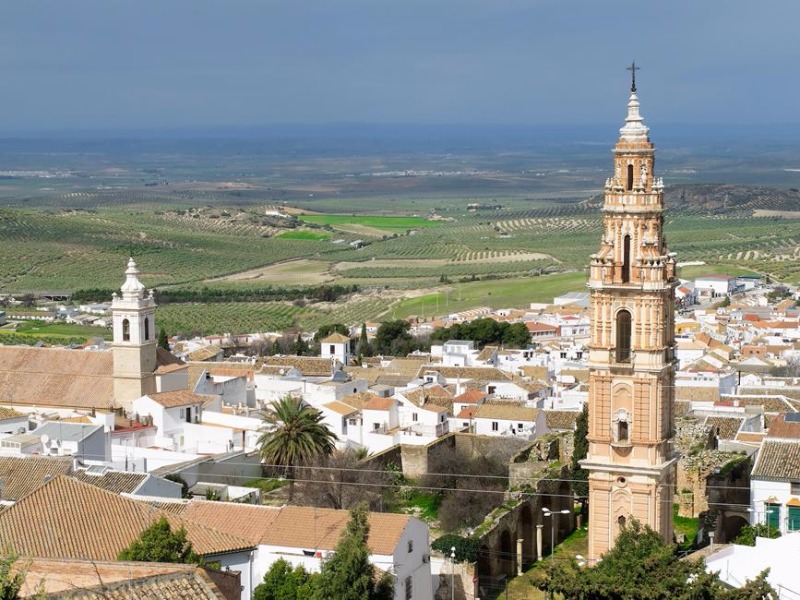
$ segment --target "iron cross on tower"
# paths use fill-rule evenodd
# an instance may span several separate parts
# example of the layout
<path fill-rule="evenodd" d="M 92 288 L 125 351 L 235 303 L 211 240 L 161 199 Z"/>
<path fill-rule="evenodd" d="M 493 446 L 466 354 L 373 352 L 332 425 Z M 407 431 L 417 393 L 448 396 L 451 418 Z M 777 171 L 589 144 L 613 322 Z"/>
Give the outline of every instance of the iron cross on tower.
<path fill-rule="evenodd" d="M 625 69 L 631 71 L 631 92 L 634 93 L 636 92 L 636 87 L 635 74 L 636 70 L 640 70 L 640 67 L 635 67 L 635 61 L 633 61 L 630 66 Z"/>

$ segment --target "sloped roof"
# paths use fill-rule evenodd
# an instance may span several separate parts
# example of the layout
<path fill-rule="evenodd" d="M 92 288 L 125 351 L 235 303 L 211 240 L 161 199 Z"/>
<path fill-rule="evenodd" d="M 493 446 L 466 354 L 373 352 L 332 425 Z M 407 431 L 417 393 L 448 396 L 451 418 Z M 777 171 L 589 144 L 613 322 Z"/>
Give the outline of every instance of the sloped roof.
<path fill-rule="evenodd" d="M 88 408 L 110 408 L 115 406 L 113 386 L 113 351 L 96 351 L 8 346 L 0 348 L 0 401 L 7 404 Z"/>
<path fill-rule="evenodd" d="M 27 416 L 25 414 L 17 411 L 12 408 L 0 406 L 0 421 L 16 419 Z"/>
<path fill-rule="evenodd" d="M 344 335 L 337 332 L 334 332 L 329 335 L 320 341 L 320 343 L 336 344 L 337 343 L 348 343 L 351 341 L 349 337 Z"/>
<path fill-rule="evenodd" d="M 473 379 L 477 379 L 491 381 L 506 381 L 510 380 L 510 376 L 500 369 L 493 367 L 460 367 L 426 364 L 421 366 L 417 374 L 417 378 L 422 378 L 426 372 L 437 372 L 447 379 L 458 379 L 462 381 Z"/>
<path fill-rule="evenodd" d="M 0 456 L 0 477 L 2 481 L 2 490 L 0 490 L 0 497 L 5 500 L 18 500 L 44 484 L 47 478 L 73 473 L 73 461 L 71 457 L 26 456 L 22 457 Z"/>
<path fill-rule="evenodd" d="M 800 422 L 796 421 L 786 421 L 786 414 L 780 414 L 771 420 L 767 437 L 770 439 L 781 439 L 800 440 Z"/>
<path fill-rule="evenodd" d="M 497 352 L 500 347 L 492 345 L 486 345 L 476 357 L 475 360 L 480 361 L 486 361 L 490 359 Z"/>
<path fill-rule="evenodd" d="M 469 406 L 471 407 L 466 407 L 461 410 L 456 416 L 456 418 L 461 419 L 472 419 L 476 417 L 477 413 L 477 407 L 473 406 Z"/>
<path fill-rule="evenodd" d="M 135 501 L 66 476 L 60 476 L 51 480 L 0 513 L 0 544 L 10 546 L 22 555 L 50 558 L 81 558 L 99 560 L 115 560 L 118 554 L 159 518 L 165 516 L 173 528 L 185 527 L 188 539 L 200 556 L 250 549 L 252 545 L 242 539 L 165 512 L 141 502 Z"/>
<path fill-rule="evenodd" d="M 738 432 L 744 419 L 739 417 L 708 416 L 705 421 L 705 425 L 713 427 L 717 433 L 719 439 L 726 440 L 733 440 Z"/>
<path fill-rule="evenodd" d="M 481 405 L 477 408 L 477 418 L 528 421 L 535 421 L 539 413 L 539 409 L 527 407 L 517 403 L 510 403 L 506 402 L 500 403 L 492 403 L 488 402 Z"/>
<path fill-rule="evenodd" d="M 179 514 L 186 520 L 217 530 L 222 528 L 253 545 L 257 544 L 294 547 L 311 550 L 334 550 L 350 518 L 349 511 L 323 508 L 291 506 L 277 507 L 250 505 L 235 503 L 194 500 L 183 504 Z M 371 553 L 385 555 L 393 553 L 411 517 L 399 514 L 370 512 L 368 520 L 370 528 L 368 544 Z"/>
<path fill-rule="evenodd" d="M 545 420 L 548 429 L 555 430 L 566 430 L 571 431 L 575 429 L 575 422 L 582 411 L 556 410 L 545 410 Z"/>
<path fill-rule="evenodd" d="M 765 439 L 762 444 L 752 471 L 751 478 L 756 479 L 787 480 L 800 481 L 800 440 L 789 441 Z"/>
<path fill-rule="evenodd" d="M 176 390 L 172 391 L 156 393 L 147 395 L 147 397 L 165 408 L 172 408 L 197 404 L 203 404 L 208 401 L 214 399 L 215 395 L 201 394 L 196 394 L 187 390 Z"/>
<path fill-rule="evenodd" d="M 453 402 L 457 403 L 474 404 L 478 404 L 487 397 L 487 394 L 479 390 L 475 389 L 469 389 L 464 392 L 453 398 Z"/>
<path fill-rule="evenodd" d="M 79 469 L 73 473 L 73 477 L 81 481 L 101 488 L 114 493 L 132 493 L 136 491 L 149 476 L 145 473 L 134 473 L 118 471 L 107 471 L 101 475 L 97 475 L 89 473 L 84 469 Z"/>
<path fill-rule="evenodd" d="M 343 402 L 339 401 L 333 401 L 322 406 L 322 407 L 331 411 L 346 416 L 358 412 L 358 409 Z"/>
<path fill-rule="evenodd" d="M 269 366 L 277 366 L 287 368 L 295 368 L 299 370 L 303 376 L 315 376 L 322 377 L 331 376 L 332 372 L 332 366 L 331 359 L 326 357 L 285 356 L 273 356 L 260 359 L 261 364 Z"/>
<path fill-rule="evenodd" d="M 23 598 L 34 597 L 42 590 L 49 599 L 92 600 L 127 600 L 131 598 L 181 600 L 225 600 L 225 596 L 204 570 L 196 565 L 137 562 L 101 561 L 61 559 L 24 558 L 25 580 L 21 593 Z"/>
<path fill-rule="evenodd" d="M 374 395 L 361 405 L 363 410 L 378 410 L 383 411 L 388 410 L 397 402 L 393 397 L 385 398 Z"/>

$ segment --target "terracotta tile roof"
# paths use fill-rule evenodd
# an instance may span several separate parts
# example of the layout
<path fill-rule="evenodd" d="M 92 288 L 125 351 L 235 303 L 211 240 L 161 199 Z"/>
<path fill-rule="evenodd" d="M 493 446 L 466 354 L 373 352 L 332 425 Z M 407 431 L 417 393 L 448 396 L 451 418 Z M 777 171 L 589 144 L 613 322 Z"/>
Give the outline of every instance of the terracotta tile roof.
<path fill-rule="evenodd" d="M 198 555 L 208 555 L 249 549 L 253 545 L 242 539 L 172 515 L 142 502 L 135 501 L 66 476 L 60 476 L 51 480 L 0 513 L 0 544 L 12 546 L 21 555 L 49 558 L 79 558 L 99 560 L 112 560 L 158 518 L 165 515 L 173 528 L 185 527 L 189 539 Z"/>
<path fill-rule="evenodd" d="M 202 394 L 196 394 L 187 390 L 177 390 L 173 391 L 150 394 L 146 396 L 165 408 L 172 408 L 197 404 L 202 404 L 216 397 L 212 395 Z"/>
<path fill-rule="evenodd" d="M 0 497 L 5 500 L 18 500 L 43 485 L 46 477 L 53 477 L 73 473 L 73 461 L 71 457 L 57 457 L 35 456 L 16 457 L 0 456 L 0 477 L 2 481 L 2 489 L 0 489 Z"/>
<path fill-rule="evenodd" d="M 319 357 L 287 356 L 273 356 L 261 358 L 261 364 L 269 366 L 277 366 L 287 368 L 295 368 L 299 370 L 303 376 L 318 377 L 328 377 L 332 375 L 332 366 L 331 359 Z"/>
<path fill-rule="evenodd" d="M 437 372 L 448 379 L 458 379 L 462 381 L 473 379 L 477 379 L 489 381 L 508 381 L 510 378 L 508 374 L 501 370 L 494 367 L 462 367 L 446 366 L 426 364 L 418 369 L 417 377 L 422 378 L 425 372 Z"/>
<path fill-rule="evenodd" d="M 481 405 L 477 408 L 477 418 L 496 419 L 519 421 L 535 421 L 539 413 L 539 409 L 526 407 L 521 404 L 515 403 L 496 403 L 488 402 Z"/>
<path fill-rule="evenodd" d="M 223 348 L 218 345 L 210 345 L 190 352 L 186 357 L 187 361 L 193 362 L 212 361 L 224 352 Z"/>
<path fill-rule="evenodd" d="M 781 414 L 776 416 L 771 420 L 767 437 L 770 439 L 774 439 L 779 438 L 783 439 L 800 440 L 800 422 L 796 421 L 786 421 L 786 414 Z"/>
<path fill-rule="evenodd" d="M 733 440 L 738 432 L 744 419 L 745 418 L 733 417 L 708 416 L 704 424 L 713 428 L 717 433 L 719 439 L 726 440 Z"/>
<path fill-rule="evenodd" d="M 180 515 L 188 521 L 198 523 L 215 530 L 223 528 L 251 544 L 286 546 L 311 550 L 334 550 L 349 520 L 349 511 L 322 508 L 293 506 L 275 507 L 240 504 L 236 503 L 193 500 L 182 507 Z M 392 554 L 399 541 L 411 517 L 407 515 L 371 512 L 369 516 L 370 533 L 368 544 L 372 554 Z"/>
<path fill-rule="evenodd" d="M 335 332 L 320 340 L 320 343 L 326 343 L 330 344 L 341 343 L 348 343 L 351 341 L 349 337 L 344 335 L 337 332 Z"/>
<path fill-rule="evenodd" d="M 455 418 L 462 419 L 472 419 L 476 417 L 477 413 L 477 407 L 471 406 L 472 407 L 467 407 L 461 410 Z"/>
<path fill-rule="evenodd" d="M 555 430 L 564 430 L 571 431 L 575 429 L 575 422 L 582 411 L 560 410 L 545 410 L 545 421 L 548 429 Z"/>
<path fill-rule="evenodd" d="M 61 559 L 23 558 L 19 562 L 24 563 L 25 582 L 20 592 L 23 598 L 35 598 L 42 590 L 49 599 L 100 600 L 125 600 L 133 598 L 180 600 L 225 600 L 225 596 L 202 568 L 194 565 L 136 562 L 99 561 Z"/>
<path fill-rule="evenodd" d="M 438 384 L 429 384 L 424 386 L 419 387 L 407 392 L 402 392 L 403 396 L 413 403 L 419 406 L 432 401 L 435 398 L 440 398 L 448 400 L 452 406 L 452 394 L 445 388 Z"/>
<path fill-rule="evenodd" d="M 170 351 L 158 346 L 156 348 L 156 362 L 157 368 L 178 367 L 183 367 L 186 363 L 180 358 L 174 355 Z"/>
<path fill-rule="evenodd" d="M 17 411 L 12 408 L 0 406 L 0 421 L 16 419 L 20 418 L 26 415 Z"/>
<path fill-rule="evenodd" d="M 323 408 L 330 410 L 344 416 L 352 414 L 358 412 L 358 409 L 345 403 L 338 401 L 334 401 L 323 405 Z"/>
<path fill-rule="evenodd" d="M 462 403 L 477 404 L 484 400 L 488 395 L 479 390 L 475 389 L 469 389 L 461 394 L 453 398 L 453 402 L 458 403 Z"/>
<path fill-rule="evenodd" d="M 691 404 L 687 401 L 676 399 L 673 406 L 673 413 L 676 418 L 688 416 L 691 412 Z M 681 389 L 676 387 L 676 394 L 678 389 Z"/>
<path fill-rule="evenodd" d="M 366 402 L 375 395 L 370 392 L 360 392 L 348 395 L 342 398 L 341 402 L 345 404 L 360 410 L 365 402 Z"/>
<path fill-rule="evenodd" d="M 499 347 L 498 346 L 486 345 L 476 357 L 475 360 L 480 361 L 486 361 L 491 359 L 494 354 L 498 351 Z"/>
<path fill-rule="evenodd" d="M 788 412 L 792 412 L 794 408 L 791 403 L 780 396 L 763 396 L 763 398 L 754 398 L 752 395 L 741 399 L 742 403 L 747 406 L 763 406 L 765 412 L 777 413 Z"/>
<path fill-rule="evenodd" d="M 432 412 L 437 413 L 447 412 L 452 409 L 452 403 L 450 407 L 449 407 L 438 404 L 434 402 L 427 402 L 418 408 Z"/>
<path fill-rule="evenodd" d="M 759 443 L 765 438 L 767 432 L 739 432 L 736 437 L 736 441 L 750 443 L 754 442 Z"/>
<path fill-rule="evenodd" d="M 574 377 L 576 381 L 580 382 L 585 383 L 589 381 L 589 369 L 587 368 L 585 369 L 562 369 L 560 373 L 562 375 L 569 375 Z"/>
<path fill-rule="evenodd" d="M 251 383 L 254 379 L 255 367 L 251 364 L 247 364 L 223 362 L 187 362 L 188 370 L 188 389 L 193 391 L 204 371 L 209 372 L 213 375 L 228 377 L 236 377 L 245 376 Z"/>
<path fill-rule="evenodd" d="M 762 443 L 752 471 L 751 478 L 756 479 L 789 480 L 800 481 L 800 441 L 773 440 L 765 439 Z"/>
<path fill-rule="evenodd" d="M 0 401 L 7 404 L 88 408 L 110 408 L 115 407 L 113 387 L 113 353 L 109 351 L 93 351 L 46 348 L 18 347 L 0 347 Z"/>
<path fill-rule="evenodd" d="M 675 387 L 675 400 L 697 401 L 714 402 L 719 401 L 720 398 L 719 387 L 699 386 L 679 386 L 681 385 Z"/>
<path fill-rule="evenodd" d="M 124 493 L 132 493 L 136 491 L 149 476 L 145 473 L 135 473 L 116 471 L 107 471 L 101 475 L 96 475 L 88 473 L 85 469 L 79 469 L 73 473 L 73 476 L 80 481 L 93 485 L 117 494 Z"/>
<path fill-rule="evenodd" d="M 548 372 L 547 367 L 541 366 L 534 366 L 526 365 L 520 367 L 519 370 L 523 376 L 536 380 L 537 379 L 546 381 L 548 378 Z"/>
<path fill-rule="evenodd" d="M 385 398 L 374 395 L 361 405 L 363 410 L 389 410 L 397 401 L 393 398 Z"/>

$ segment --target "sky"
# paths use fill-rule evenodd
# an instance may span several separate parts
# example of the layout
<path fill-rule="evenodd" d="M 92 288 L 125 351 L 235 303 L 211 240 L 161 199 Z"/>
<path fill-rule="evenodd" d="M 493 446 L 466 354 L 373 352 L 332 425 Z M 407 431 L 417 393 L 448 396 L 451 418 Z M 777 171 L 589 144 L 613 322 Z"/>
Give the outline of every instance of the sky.
<path fill-rule="evenodd" d="M 622 121 L 629 85 L 627 66 L 635 59 L 640 100 L 646 121 L 695 125 L 800 123 L 800 3 L 796 0 L 189 0 L 26 0 L 4 3 L 0 27 L 0 135 L 26 130 L 181 127 L 337 123 L 489 124 L 596 124 Z"/>

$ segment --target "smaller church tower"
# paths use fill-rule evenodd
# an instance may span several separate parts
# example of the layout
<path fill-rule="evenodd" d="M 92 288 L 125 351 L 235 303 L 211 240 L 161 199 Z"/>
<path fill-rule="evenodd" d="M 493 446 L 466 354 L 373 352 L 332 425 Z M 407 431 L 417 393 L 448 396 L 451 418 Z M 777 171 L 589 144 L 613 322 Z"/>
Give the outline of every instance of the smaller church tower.
<path fill-rule="evenodd" d="M 157 361 L 157 339 L 155 327 L 155 312 L 156 306 L 152 291 L 147 293 L 145 287 L 138 279 L 139 272 L 134 261 L 131 257 L 126 272 L 126 279 L 121 288 L 121 295 L 114 293 L 112 297 L 114 388 L 116 403 L 129 403 L 133 400 L 156 391 L 154 374 Z"/>
<path fill-rule="evenodd" d="M 320 341 L 320 356 L 324 358 L 329 358 L 332 360 L 336 360 L 346 367 L 350 362 L 350 338 L 337 332 L 334 332 Z"/>

